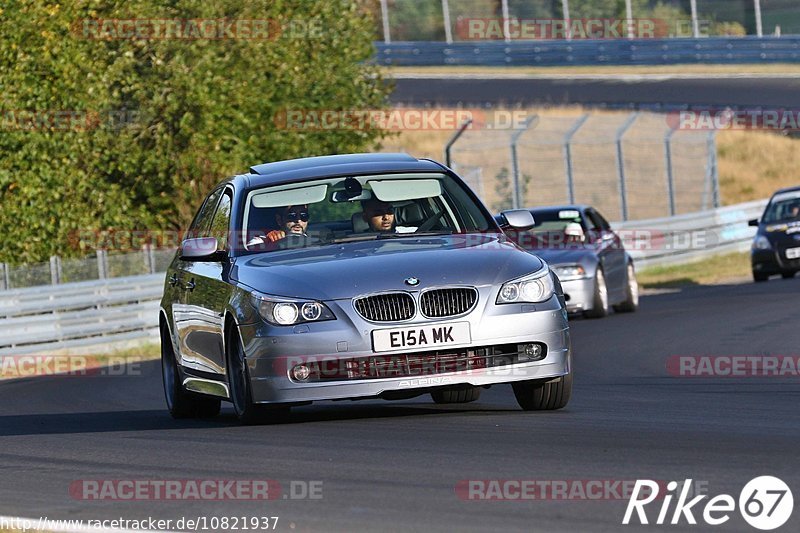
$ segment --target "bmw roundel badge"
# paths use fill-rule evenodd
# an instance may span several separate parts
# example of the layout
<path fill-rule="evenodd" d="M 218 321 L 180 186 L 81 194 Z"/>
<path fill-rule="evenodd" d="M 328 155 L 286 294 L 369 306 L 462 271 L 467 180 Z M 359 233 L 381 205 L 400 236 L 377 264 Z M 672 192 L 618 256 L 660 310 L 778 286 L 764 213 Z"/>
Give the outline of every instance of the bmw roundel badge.
<path fill-rule="evenodd" d="M 416 286 L 418 285 L 420 281 L 418 278 L 414 277 L 409 277 L 404 280 L 405 283 L 410 286 Z"/>

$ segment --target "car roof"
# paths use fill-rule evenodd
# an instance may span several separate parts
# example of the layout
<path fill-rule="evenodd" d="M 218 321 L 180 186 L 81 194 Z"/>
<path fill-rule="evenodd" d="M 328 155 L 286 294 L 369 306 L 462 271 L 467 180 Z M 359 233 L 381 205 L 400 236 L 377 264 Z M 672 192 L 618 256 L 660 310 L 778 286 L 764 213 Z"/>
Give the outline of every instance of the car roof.
<path fill-rule="evenodd" d="M 226 181 L 243 180 L 246 188 L 267 186 L 319 178 L 349 175 L 365 175 L 398 172 L 443 172 L 446 168 L 433 161 L 425 159 L 417 159 L 405 153 L 361 153 L 310 157 L 261 164 L 251 167 L 249 173 L 231 178 Z"/>
<path fill-rule="evenodd" d="M 529 211 L 533 213 L 538 212 L 552 212 L 566 210 L 576 210 L 582 213 L 590 206 L 583 204 L 565 204 L 567 205 L 543 206 L 539 207 L 529 208 Z"/>
<path fill-rule="evenodd" d="M 774 192 L 772 196 L 775 196 L 779 194 L 790 192 L 796 192 L 800 191 L 800 186 L 792 186 L 794 187 L 789 187 L 780 189 Z"/>

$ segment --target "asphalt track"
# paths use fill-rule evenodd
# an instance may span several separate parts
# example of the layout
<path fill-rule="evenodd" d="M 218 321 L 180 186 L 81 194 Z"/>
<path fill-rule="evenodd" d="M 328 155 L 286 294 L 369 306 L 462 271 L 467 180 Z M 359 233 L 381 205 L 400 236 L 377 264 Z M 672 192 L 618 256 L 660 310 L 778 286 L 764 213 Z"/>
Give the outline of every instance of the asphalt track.
<path fill-rule="evenodd" d="M 494 386 L 475 404 L 440 407 L 425 397 L 404 401 L 326 402 L 296 409 L 288 424 L 240 428 L 227 408 L 214 421 L 173 421 L 165 412 L 158 365 L 151 362 L 127 377 L 52 377 L 0 383 L 0 515 L 59 518 L 172 518 L 204 516 L 279 516 L 278 531 L 376 530 L 389 531 L 482 531 L 500 529 L 536 531 L 708 530 L 708 526 L 620 526 L 627 501 L 464 501 L 454 491 L 461 479 L 601 480 L 698 480 L 707 484 L 709 494 L 738 494 L 747 481 L 759 475 L 779 476 L 793 488 L 796 502 L 800 497 L 800 471 L 796 445 L 800 440 L 800 390 L 797 378 L 690 378 L 669 376 L 664 364 L 670 355 L 797 354 L 800 349 L 797 308 L 800 297 L 800 279 L 754 284 L 686 288 L 680 292 L 643 297 L 640 312 L 597 320 L 575 320 L 572 325 L 576 373 L 573 399 L 564 411 L 528 414 L 519 410 L 508 386 Z M 87 479 L 273 479 L 286 488 L 292 480 L 322 480 L 322 499 L 268 501 L 86 501 L 69 496 L 72 482 Z M 720 530 L 755 531 L 735 512 Z M 797 509 L 782 530 L 798 531 L 800 513 Z"/>
<path fill-rule="evenodd" d="M 729 106 L 735 108 L 797 108 L 800 89 L 800 78 L 793 76 L 780 77 L 776 76 L 750 77 L 726 76 L 671 76 L 667 75 L 627 76 L 523 77 L 519 76 L 497 77 L 474 75 L 450 76 L 421 75 L 396 78 L 391 100 L 394 105 L 417 106 L 478 106 L 497 105 L 520 106 L 543 105 L 551 106 L 572 105 L 631 108 L 662 109 L 698 108 L 709 107 L 717 109 Z"/>

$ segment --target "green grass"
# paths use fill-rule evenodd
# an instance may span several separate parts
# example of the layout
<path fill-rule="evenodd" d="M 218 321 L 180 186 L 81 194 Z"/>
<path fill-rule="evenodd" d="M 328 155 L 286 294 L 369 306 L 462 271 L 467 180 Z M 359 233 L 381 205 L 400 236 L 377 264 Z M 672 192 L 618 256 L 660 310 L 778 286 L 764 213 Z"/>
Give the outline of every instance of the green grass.
<path fill-rule="evenodd" d="M 675 288 L 693 285 L 704 285 L 740 282 L 751 278 L 750 253 L 734 253 L 715 256 L 702 261 L 670 266 L 645 268 L 636 274 L 641 288 Z"/>

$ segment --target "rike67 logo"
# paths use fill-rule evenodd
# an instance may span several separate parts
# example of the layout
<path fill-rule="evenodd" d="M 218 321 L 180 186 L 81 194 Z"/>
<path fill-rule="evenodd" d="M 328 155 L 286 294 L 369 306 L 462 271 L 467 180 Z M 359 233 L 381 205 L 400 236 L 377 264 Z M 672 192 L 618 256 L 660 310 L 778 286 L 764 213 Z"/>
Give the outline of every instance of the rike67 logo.
<path fill-rule="evenodd" d="M 737 503 L 733 496 L 726 494 L 717 495 L 700 505 L 709 495 L 703 494 L 689 499 L 692 480 L 688 478 L 681 487 L 675 480 L 668 483 L 664 494 L 660 494 L 659 489 L 664 486 L 652 480 L 637 480 L 630 498 L 622 523 L 626 525 L 631 523 L 634 513 L 640 524 L 645 525 L 650 523 L 645 507 L 659 498 L 661 504 L 655 524 L 679 524 L 684 520 L 691 525 L 697 524 L 695 513 L 701 514 L 703 520 L 706 524 L 714 526 L 726 524 L 737 507 Z M 778 478 L 771 476 L 760 476 L 749 481 L 740 492 L 738 499 L 738 509 L 745 521 L 753 527 L 762 530 L 773 530 L 785 524 L 791 516 L 793 509 L 793 495 L 788 485 Z M 677 499 L 674 509 L 671 508 L 676 495 Z"/>

